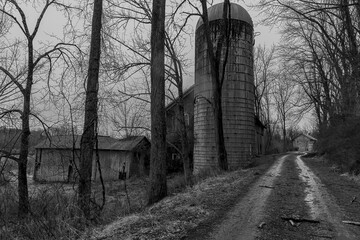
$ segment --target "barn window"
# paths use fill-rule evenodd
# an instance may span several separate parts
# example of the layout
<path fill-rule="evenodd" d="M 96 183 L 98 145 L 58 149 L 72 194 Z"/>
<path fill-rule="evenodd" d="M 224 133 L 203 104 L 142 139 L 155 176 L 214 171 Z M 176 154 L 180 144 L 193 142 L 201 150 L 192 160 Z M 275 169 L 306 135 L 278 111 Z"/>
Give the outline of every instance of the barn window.
<path fill-rule="evenodd" d="M 190 125 L 190 117 L 188 113 L 185 113 L 184 115 L 185 121 L 185 125 L 188 126 Z"/>
<path fill-rule="evenodd" d="M 178 160 L 180 159 L 180 154 L 176 153 L 173 153 L 172 156 L 172 160 L 175 160 L 173 161 Z"/>

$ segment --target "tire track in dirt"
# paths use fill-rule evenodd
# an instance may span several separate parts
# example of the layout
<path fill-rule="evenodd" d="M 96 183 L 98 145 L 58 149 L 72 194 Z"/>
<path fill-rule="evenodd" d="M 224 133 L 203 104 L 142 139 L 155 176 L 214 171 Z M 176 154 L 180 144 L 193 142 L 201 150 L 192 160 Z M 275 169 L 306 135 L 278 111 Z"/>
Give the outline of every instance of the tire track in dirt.
<path fill-rule="evenodd" d="M 300 156 L 297 156 L 296 161 L 297 166 L 300 171 L 299 175 L 302 181 L 306 183 L 305 194 L 306 194 L 305 201 L 310 209 L 310 214 L 313 219 L 319 219 L 321 224 L 318 227 L 317 231 L 320 236 L 327 236 L 330 238 L 346 240 L 356 239 L 360 239 L 360 236 L 358 236 L 344 225 L 342 223 L 342 212 L 341 208 L 337 205 L 333 199 L 333 197 L 329 194 L 319 178 L 311 171 L 302 160 Z"/>
<path fill-rule="evenodd" d="M 257 227 L 262 219 L 265 203 L 272 190 L 274 182 L 281 173 L 283 163 L 287 156 L 283 156 L 277 160 L 269 170 L 252 186 L 247 194 L 240 202 L 235 205 L 233 209 L 224 220 L 210 235 L 210 239 L 217 240 L 233 240 L 237 239 L 246 240 L 255 239 L 257 232 Z"/>

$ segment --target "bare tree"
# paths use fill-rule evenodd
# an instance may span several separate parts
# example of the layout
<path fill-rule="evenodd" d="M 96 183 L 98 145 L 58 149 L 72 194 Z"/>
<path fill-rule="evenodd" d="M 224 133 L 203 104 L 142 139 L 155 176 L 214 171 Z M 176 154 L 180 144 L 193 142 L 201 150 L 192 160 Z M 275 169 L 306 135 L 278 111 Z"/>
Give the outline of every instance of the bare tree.
<path fill-rule="evenodd" d="M 31 99 L 33 86 L 36 81 L 35 77 L 39 77 L 35 73 L 44 68 L 47 63 L 49 67 L 48 78 L 50 78 L 54 60 L 59 59 L 63 59 L 68 60 L 72 58 L 72 54 L 68 47 L 74 45 L 61 42 L 45 50 L 41 49 L 37 52 L 34 46 L 34 42 L 39 30 L 44 17 L 50 6 L 66 7 L 54 0 L 47 0 L 41 8 L 40 13 L 32 30 L 30 29 L 27 17 L 21 5 L 15 0 L 1 1 L 0 9 L 1 17 L 7 18 L 14 26 L 18 27 L 26 42 L 24 49 L 12 48 L 10 46 L 21 46 L 20 42 L 11 43 L 5 48 L 8 52 L 12 52 L 10 58 L 4 59 L 0 62 L 0 70 L 11 83 L 16 86 L 21 95 L 22 109 L 17 108 L 3 109 L 1 116 L 13 113 L 20 115 L 21 121 L 20 155 L 17 160 L 18 166 L 18 183 L 19 215 L 26 215 L 30 210 L 28 190 L 27 179 L 27 166 L 29 147 L 29 142 L 30 128 L 29 124 L 30 116 L 38 117 L 31 112 Z M 21 61 L 26 54 L 26 65 L 21 66 Z M 14 49 L 17 51 L 10 51 Z"/>
<path fill-rule="evenodd" d="M 145 134 L 150 131 L 150 127 L 147 126 L 148 116 L 147 108 L 148 102 L 131 99 L 128 99 L 128 93 L 127 88 L 124 82 L 124 87 L 121 92 L 118 93 L 118 95 L 109 97 L 112 109 L 110 118 L 116 130 L 120 136 L 124 137 L 135 136 Z"/>
<path fill-rule="evenodd" d="M 87 219 L 90 219 L 91 215 L 91 208 L 90 204 L 91 194 L 91 179 L 93 155 L 93 150 L 96 142 L 97 116 L 98 93 L 99 77 L 100 55 L 101 44 L 102 8 L 103 0 L 94 0 L 94 6 L 92 22 L 91 43 L 90 48 L 90 52 L 88 74 L 86 93 L 85 112 L 83 132 L 80 145 L 80 158 L 79 181 L 79 186 L 78 190 L 79 194 L 78 204 Z"/>
<path fill-rule="evenodd" d="M 283 151 L 287 151 L 287 129 L 292 121 L 297 122 L 301 117 L 295 111 L 298 106 L 300 98 L 298 88 L 294 87 L 294 83 L 292 78 L 289 73 L 285 70 L 279 71 L 278 78 L 274 86 L 274 97 L 277 113 L 279 117 L 282 130 L 283 144 Z"/>
<path fill-rule="evenodd" d="M 267 49 L 265 45 L 263 46 L 258 45 L 255 50 L 254 55 L 254 73 L 255 95 L 255 115 L 260 118 L 264 118 L 260 115 L 265 115 L 266 120 L 268 120 L 270 114 L 267 114 L 269 110 L 265 113 L 262 112 L 267 108 L 266 103 L 266 99 L 270 92 L 270 84 L 274 81 L 275 53 L 275 47 L 274 45 Z"/>
<path fill-rule="evenodd" d="M 358 111 L 359 101 L 359 60 L 360 58 L 358 41 L 360 37 L 359 24 L 359 5 L 358 1 L 348 0 L 342 0 L 337 2 L 331 1 L 307 1 L 303 0 L 281 1 L 262 0 L 258 6 L 265 13 L 265 22 L 270 24 L 283 23 L 282 27 L 284 30 L 284 39 L 289 48 L 292 46 L 294 50 L 299 47 L 302 53 L 307 52 L 309 53 L 299 55 L 304 57 L 300 66 L 307 71 L 307 76 L 317 77 L 319 83 L 326 96 L 322 102 L 323 118 L 326 126 L 328 117 L 332 126 L 340 118 L 340 123 L 349 120 L 355 117 Z M 318 97 L 311 100 L 315 100 L 319 103 Z M 334 89 L 337 93 L 333 94 Z M 319 108 L 316 112 L 320 113 Z M 307 62 L 313 64 L 304 64 Z"/>
<path fill-rule="evenodd" d="M 159 201 L 167 195 L 166 166 L 166 133 L 165 110 L 165 65 L 164 63 L 165 51 L 164 47 L 165 43 L 165 12 L 166 0 L 154 0 L 152 9 L 151 40 L 151 136 L 152 140 L 150 162 L 150 179 L 148 204 L 152 204 Z"/>
<path fill-rule="evenodd" d="M 184 13 L 182 8 L 186 1 L 179 3 L 171 2 L 170 7 L 174 10 L 168 14 L 166 18 L 165 39 L 165 76 L 167 93 L 165 97 L 177 102 L 176 103 L 179 108 L 179 113 L 176 119 L 179 121 L 180 131 L 181 147 L 177 148 L 182 155 L 185 179 L 188 184 L 191 184 L 192 174 L 190 167 L 190 160 L 191 150 L 188 133 L 188 128 L 185 123 L 184 109 L 183 104 L 183 77 L 185 72 L 186 62 L 183 51 L 185 42 L 184 38 L 187 34 L 188 29 L 187 22 L 190 14 Z M 120 12 L 113 17 L 114 10 L 108 13 L 109 17 L 118 22 L 117 25 L 125 25 L 136 24 L 135 35 L 130 44 L 126 39 L 116 38 L 116 41 L 113 36 L 107 36 L 122 46 L 127 48 L 134 56 L 126 58 L 123 65 L 116 67 L 124 74 L 127 72 L 131 77 L 131 81 L 134 81 L 135 73 L 143 72 L 147 74 L 146 69 L 150 63 L 150 51 L 148 39 L 142 37 L 151 21 L 152 12 L 149 5 L 143 0 L 127 0 L 124 5 L 114 3 L 114 7 L 119 8 Z M 148 102 L 146 94 L 150 95 L 150 83 L 144 84 L 143 83 L 137 84 L 137 90 L 143 86 L 147 87 L 141 90 L 131 91 L 131 87 L 126 87 L 127 91 L 120 91 L 124 98 L 124 100 L 136 99 L 141 101 Z M 146 74 L 141 81 L 146 80 Z"/>
<path fill-rule="evenodd" d="M 210 62 L 211 70 L 211 77 L 213 93 L 213 102 L 212 102 L 214 114 L 216 148 L 218 164 L 220 169 L 224 170 L 228 170 L 227 154 L 225 145 L 223 125 L 222 100 L 222 88 L 225 77 L 225 72 L 230 44 L 230 23 L 231 19 L 230 10 L 230 0 L 224 0 L 223 9 L 223 17 L 221 31 L 219 39 L 214 45 L 215 39 L 211 39 L 211 33 L 207 9 L 207 0 L 201 0 L 202 12 L 201 16 L 204 24 L 204 32 L 207 44 L 207 54 Z"/>

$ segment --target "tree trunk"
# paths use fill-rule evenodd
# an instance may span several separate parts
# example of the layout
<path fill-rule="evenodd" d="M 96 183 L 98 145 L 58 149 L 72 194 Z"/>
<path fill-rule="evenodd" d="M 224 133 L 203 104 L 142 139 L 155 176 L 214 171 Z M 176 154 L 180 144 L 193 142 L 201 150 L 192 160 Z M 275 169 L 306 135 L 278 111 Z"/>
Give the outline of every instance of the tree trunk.
<path fill-rule="evenodd" d="M 27 179 L 27 162 L 28 158 L 29 138 L 30 132 L 29 125 L 30 103 L 30 92 L 25 92 L 24 103 L 22 118 L 22 131 L 21 138 L 20 153 L 18 165 L 18 192 L 19 202 L 18 211 L 20 216 L 24 216 L 28 214 L 30 210 Z"/>
<path fill-rule="evenodd" d="M 341 0 L 341 10 L 343 19 L 343 23 L 345 27 L 347 35 L 349 47 L 349 60 L 351 67 L 349 79 L 348 78 L 349 84 L 349 94 L 347 106 L 347 111 L 345 111 L 346 120 L 351 119 L 355 116 L 356 110 L 356 103 L 357 105 L 356 97 L 358 93 L 358 89 L 359 85 L 358 83 L 360 75 L 359 65 L 359 61 L 358 40 L 354 28 L 354 24 L 353 24 L 349 7 L 349 0 Z"/>
<path fill-rule="evenodd" d="M 91 180 L 92 168 L 93 152 L 95 141 L 95 131 L 97 118 L 98 86 L 101 40 L 101 27 L 102 5 L 102 0 L 94 0 L 94 6 L 92 24 L 92 30 L 90 51 L 88 75 L 86 94 L 84 126 L 83 133 L 81 138 L 80 153 L 79 187 L 78 189 L 79 193 L 78 204 L 87 219 L 90 219 L 91 211 L 90 205 L 91 191 Z"/>
<path fill-rule="evenodd" d="M 166 0 L 154 0 L 153 4 L 151 38 L 151 138 L 152 138 L 150 162 L 150 178 L 148 203 L 149 205 L 159 201 L 167 195 L 166 168 L 166 134 L 165 111 L 165 69 L 164 60 L 165 54 L 164 50 L 165 40 L 165 10 Z"/>
<path fill-rule="evenodd" d="M 282 118 L 283 122 L 283 152 L 286 152 L 287 151 L 286 140 L 286 116 L 283 116 L 283 120 Z"/>
<path fill-rule="evenodd" d="M 18 210 L 19 216 L 24 216 L 28 214 L 30 210 L 29 197 L 28 193 L 27 172 L 28 151 L 29 147 L 29 141 L 30 131 L 29 122 L 30 110 L 31 92 L 33 81 L 34 64 L 33 49 L 33 40 L 30 38 L 28 38 L 28 74 L 26 82 L 26 86 L 23 92 L 24 102 L 22 116 L 22 129 L 20 149 L 20 153 L 18 165 L 18 193 L 19 201 Z"/>
<path fill-rule="evenodd" d="M 216 56 L 214 53 L 213 39 L 211 39 L 211 33 L 208 16 L 206 0 L 201 0 L 203 13 L 202 17 L 204 26 L 204 30 L 207 43 L 207 52 L 209 59 L 211 67 L 211 76 L 213 92 L 213 107 L 215 130 L 215 135 L 216 149 L 218 164 L 219 168 L 223 170 L 228 170 L 227 154 L 225 145 L 223 127 L 222 103 L 221 94 L 225 73 L 225 68 L 227 60 L 227 51 L 221 66 L 221 59 L 223 48 L 223 44 L 225 40 L 226 46 L 226 52 L 229 48 L 229 39 L 228 30 L 229 26 L 228 11 L 230 11 L 230 4 L 228 0 L 224 0 L 223 19 L 223 29 L 216 47 Z M 222 65 L 222 71 L 220 70 Z"/>
<path fill-rule="evenodd" d="M 217 151 L 217 156 L 219 168 L 223 170 L 228 170 L 227 154 L 225 146 L 225 144 L 223 126 L 223 118 L 221 100 L 221 88 L 216 84 L 215 83 L 215 88 L 213 92 L 214 100 L 213 105 L 214 109 L 215 131 L 215 135 Z M 214 82 L 213 85 L 214 87 Z"/>

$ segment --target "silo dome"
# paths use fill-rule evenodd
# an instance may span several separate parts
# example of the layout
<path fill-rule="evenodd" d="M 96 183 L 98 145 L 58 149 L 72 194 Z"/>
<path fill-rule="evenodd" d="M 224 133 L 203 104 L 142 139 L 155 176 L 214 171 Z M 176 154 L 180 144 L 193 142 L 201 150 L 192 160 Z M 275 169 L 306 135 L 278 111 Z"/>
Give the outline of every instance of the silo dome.
<path fill-rule="evenodd" d="M 223 112 L 223 125 L 225 145 L 228 158 L 228 165 L 229 169 L 234 169 L 245 166 L 250 162 L 255 144 L 254 99 L 253 53 L 253 23 L 251 17 L 245 9 L 237 4 L 231 3 L 231 13 L 230 46 L 225 73 L 225 77 L 222 89 L 222 97 L 221 104 Z M 195 71 L 194 104 L 194 171 L 195 173 L 208 168 L 217 168 L 215 128 L 213 105 L 213 93 L 211 68 L 207 53 L 207 44 L 202 19 L 199 19 L 196 27 L 195 38 Z M 223 3 L 212 6 L 208 10 L 208 14 L 211 36 L 214 46 L 217 39 L 222 30 L 222 21 Z M 223 46 L 223 53 L 227 46 Z"/>
<path fill-rule="evenodd" d="M 231 10 L 231 19 L 238 20 L 248 23 L 252 26 L 253 26 L 253 22 L 248 12 L 241 6 L 237 4 L 231 3 L 230 2 Z M 212 6 L 208 9 L 208 18 L 209 22 L 216 20 L 220 20 L 223 19 L 223 4 L 225 3 L 219 3 Z M 196 29 L 203 24 L 203 21 L 201 17 L 200 17 L 197 23 L 196 28 Z"/>

